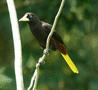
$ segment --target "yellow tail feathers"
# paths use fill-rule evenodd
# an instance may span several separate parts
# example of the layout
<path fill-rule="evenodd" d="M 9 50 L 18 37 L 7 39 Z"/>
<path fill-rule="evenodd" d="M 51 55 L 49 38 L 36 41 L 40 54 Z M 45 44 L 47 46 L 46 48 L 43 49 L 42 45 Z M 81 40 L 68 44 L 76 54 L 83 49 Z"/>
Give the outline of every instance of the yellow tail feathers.
<path fill-rule="evenodd" d="M 65 56 L 62 52 L 61 54 L 69 66 L 71 70 L 75 73 L 79 73 L 78 69 L 77 68 L 67 53 Z"/>

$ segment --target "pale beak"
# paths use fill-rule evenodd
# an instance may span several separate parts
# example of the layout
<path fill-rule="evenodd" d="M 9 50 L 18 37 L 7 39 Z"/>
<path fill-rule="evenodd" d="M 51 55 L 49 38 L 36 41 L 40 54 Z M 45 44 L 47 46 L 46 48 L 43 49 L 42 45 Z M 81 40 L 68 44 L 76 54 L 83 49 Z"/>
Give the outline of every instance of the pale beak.
<path fill-rule="evenodd" d="M 18 20 L 20 21 L 29 21 L 29 20 L 25 14 L 23 17 Z"/>

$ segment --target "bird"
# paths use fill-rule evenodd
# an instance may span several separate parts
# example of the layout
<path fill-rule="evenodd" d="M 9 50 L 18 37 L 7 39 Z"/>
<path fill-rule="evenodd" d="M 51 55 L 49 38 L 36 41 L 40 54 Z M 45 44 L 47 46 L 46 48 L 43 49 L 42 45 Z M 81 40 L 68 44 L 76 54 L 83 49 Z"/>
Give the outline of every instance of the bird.
<path fill-rule="evenodd" d="M 52 26 L 52 25 L 39 19 L 39 18 L 36 14 L 31 12 L 28 12 L 24 14 L 19 20 L 19 21 L 26 22 L 27 22 L 29 26 L 32 33 L 37 40 L 40 45 L 44 50 L 46 46 L 46 44 L 47 38 L 51 30 Z M 59 51 L 62 56 L 70 68 L 73 72 L 78 74 L 79 72 L 78 68 L 76 66 L 70 57 L 67 52 L 66 47 L 62 39 L 58 33 L 56 32 L 54 32 L 50 40 L 50 44 L 49 48 L 54 51 Z"/>

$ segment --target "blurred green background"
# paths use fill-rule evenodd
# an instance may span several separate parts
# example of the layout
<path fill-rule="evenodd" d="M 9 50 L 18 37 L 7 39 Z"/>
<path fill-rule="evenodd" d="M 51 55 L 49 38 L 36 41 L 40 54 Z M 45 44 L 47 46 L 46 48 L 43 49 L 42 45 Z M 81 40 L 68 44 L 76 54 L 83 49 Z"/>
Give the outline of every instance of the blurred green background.
<path fill-rule="evenodd" d="M 77 75 L 73 73 L 72 72 L 67 65 L 60 54 L 57 52 L 50 52 L 49 56 L 47 56 L 45 64 L 41 66 L 40 71 L 40 76 L 38 84 L 38 90 L 98 90 L 98 0 L 66 0 L 65 5 L 63 11 L 56 28 L 56 32 L 58 32 L 61 36 L 63 40 L 67 47 L 68 52 L 70 56 L 73 60 L 79 69 L 79 74 Z M 15 80 L 14 67 L 14 57 L 13 42 L 11 28 L 10 20 L 6 2 L 6 0 L 0 0 L 0 90 L 16 90 Z M 25 23 L 20 22 L 19 24 L 20 28 L 23 56 L 23 69 L 25 88 L 29 87 L 30 80 L 35 68 L 35 65 L 38 59 L 42 54 L 42 50 L 43 51 L 36 40 L 33 36 L 29 29 L 28 25 Z M 33 12 L 37 14 L 40 18 L 40 19 L 50 23 L 51 24 L 53 23 L 54 19 L 55 16 L 58 10 L 61 0 L 15 0 L 15 3 L 17 10 L 18 19 L 22 17 L 26 12 Z"/>

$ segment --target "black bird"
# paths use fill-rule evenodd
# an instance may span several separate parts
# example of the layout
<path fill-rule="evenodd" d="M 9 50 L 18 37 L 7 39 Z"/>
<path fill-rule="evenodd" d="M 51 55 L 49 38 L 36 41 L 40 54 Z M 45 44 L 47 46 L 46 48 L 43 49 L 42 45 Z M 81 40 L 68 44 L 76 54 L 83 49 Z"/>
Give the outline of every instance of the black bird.
<path fill-rule="evenodd" d="M 28 23 L 30 27 L 30 29 L 32 33 L 38 41 L 42 48 L 45 48 L 46 44 L 46 42 L 48 35 L 49 34 L 52 27 L 53 26 L 49 24 L 40 20 L 38 16 L 33 13 L 27 13 L 18 21 L 24 21 Z M 66 61 L 70 68 L 74 73 L 78 73 L 79 72 L 77 68 L 71 59 L 66 51 L 65 45 L 64 44 L 61 38 L 58 34 L 59 33 L 54 32 L 54 33 L 51 39 L 50 40 L 50 48 L 53 50 L 58 50 L 60 52 L 64 59 Z"/>

